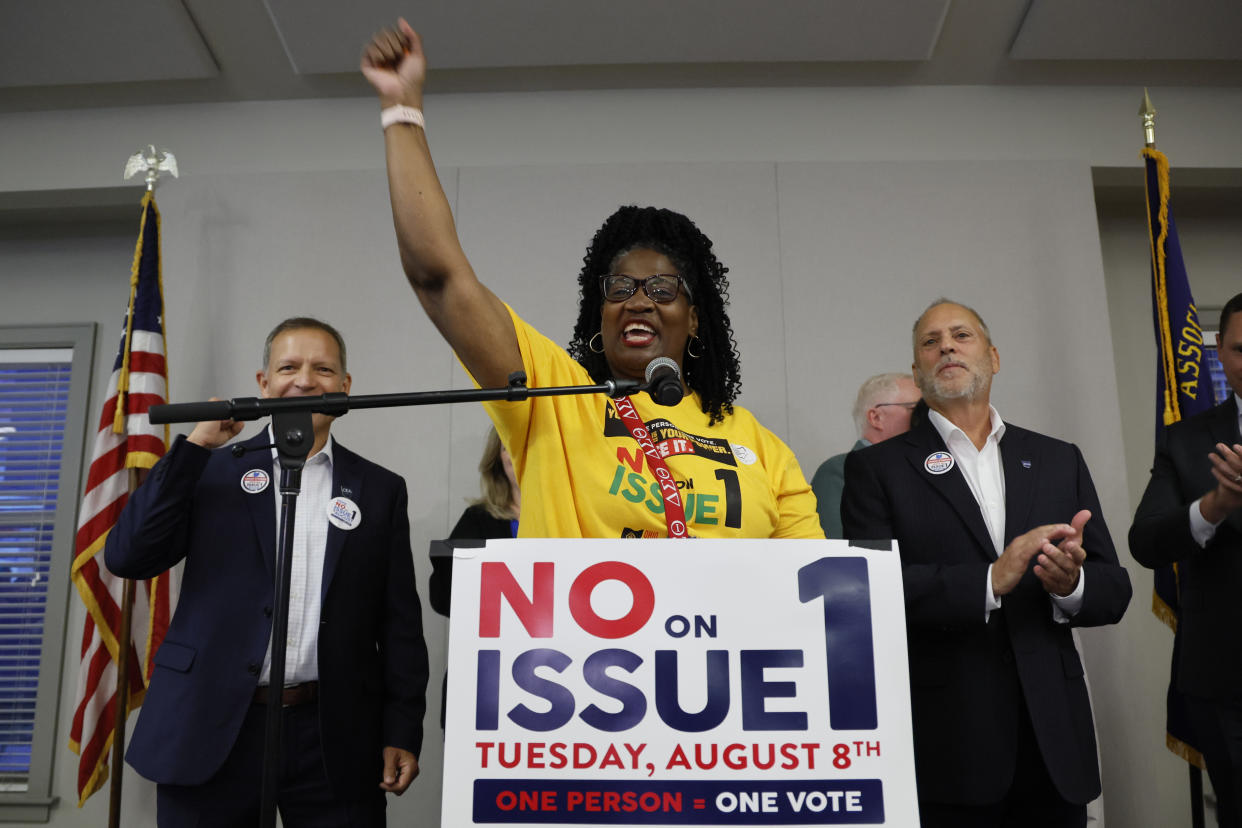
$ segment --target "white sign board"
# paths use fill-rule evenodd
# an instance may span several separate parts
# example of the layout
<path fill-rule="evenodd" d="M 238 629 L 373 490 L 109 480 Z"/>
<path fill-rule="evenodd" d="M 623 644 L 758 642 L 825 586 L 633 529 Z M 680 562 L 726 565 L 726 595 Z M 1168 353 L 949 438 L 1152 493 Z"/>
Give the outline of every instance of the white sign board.
<path fill-rule="evenodd" d="M 450 639 L 442 825 L 827 825 L 848 824 L 917 825 L 902 589 L 897 551 L 866 551 L 841 541 L 697 540 L 509 540 L 455 551 Z"/>

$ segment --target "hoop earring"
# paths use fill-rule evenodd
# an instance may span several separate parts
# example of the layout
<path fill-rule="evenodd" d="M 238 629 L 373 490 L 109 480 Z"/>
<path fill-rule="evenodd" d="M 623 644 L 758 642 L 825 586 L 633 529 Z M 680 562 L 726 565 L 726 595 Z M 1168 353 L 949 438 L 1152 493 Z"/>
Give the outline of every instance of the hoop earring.
<path fill-rule="evenodd" d="M 696 335 L 692 335 L 690 339 L 687 343 L 686 350 L 687 356 L 696 359 L 702 357 L 705 351 L 705 347 L 701 339 Z M 697 342 L 700 347 L 698 354 L 693 351 L 692 346 Z"/>
<path fill-rule="evenodd" d="M 597 333 L 587 342 L 588 349 L 592 352 L 598 354 L 604 353 L 604 350 L 602 346 L 602 331 Z M 600 346 L 598 349 L 594 346 L 597 339 L 600 341 Z"/>

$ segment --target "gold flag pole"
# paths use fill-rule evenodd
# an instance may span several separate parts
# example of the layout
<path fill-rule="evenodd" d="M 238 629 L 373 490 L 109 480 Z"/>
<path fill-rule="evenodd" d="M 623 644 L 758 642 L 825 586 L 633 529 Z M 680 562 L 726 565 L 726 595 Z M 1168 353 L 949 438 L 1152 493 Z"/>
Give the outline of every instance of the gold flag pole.
<path fill-rule="evenodd" d="M 1145 87 L 1142 103 L 1139 112 L 1143 124 L 1146 148 L 1155 148 L 1154 119 L 1157 111 L 1151 101 L 1147 90 Z"/>
<path fill-rule="evenodd" d="M 1155 148 L 1154 122 L 1157 111 L 1151 101 L 1147 88 L 1144 88 L 1143 99 L 1138 113 L 1141 119 L 1144 132 L 1145 148 L 1142 156 L 1154 158 L 1164 171 L 1162 174 L 1167 176 L 1167 160 Z M 1198 766 L 1188 759 L 1187 763 L 1189 778 L 1192 828 L 1204 828 L 1205 824 L 1202 772 Z M 1156 261 L 1157 251 L 1152 247 L 1153 265 Z"/>
<path fill-rule="evenodd" d="M 109 828 L 120 828 L 120 817 L 124 770 L 124 752 L 130 693 L 129 654 L 132 644 L 132 617 L 135 589 L 133 579 L 122 579 L 121 617 L 120 628 L 117 632 L 117 680 L 114 709 L 114 724 L 109 785 Z M 153 193 L 162 174 L 167 172 L 178 178 L 176 160 L 172 153 L 156 149 L 153 144 L 133 155 L 127 161 L 124 176 L 126 181 L 143 171 L 147 193 Z M 131 496 L 145 476 L 145 469 L 129 468 L 129 492 Z M 122 398 L 118 396 L 117 405 L 122 405 Z M 128 318 L 127 325 L 132 325 L 132 318 Z"/>

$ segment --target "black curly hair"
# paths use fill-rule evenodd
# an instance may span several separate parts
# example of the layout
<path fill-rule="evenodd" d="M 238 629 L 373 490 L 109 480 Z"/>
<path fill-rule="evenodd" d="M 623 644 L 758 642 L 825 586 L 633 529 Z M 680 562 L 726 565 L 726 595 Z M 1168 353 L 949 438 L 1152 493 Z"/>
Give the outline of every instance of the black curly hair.
<path fill-rule="evenodd" d="M 607 274 L 616 258 L 634 249 L 647 248 L 666 256 L 678 269 L 688 285 L 692 305 L 697 308 L 699 322 L 698 337 L 694 350 L 702 356 L 682 355 L 685 384 L 700 395 L 703 410 L 712 425 L 733 412 L 733 403 L 740 390 L 740 361 L 726 309 L 729 300 L 727 268 L 716 259 L 711 242 L 688 217 L 668 209 L 631 206 L 622 206 L 603 223 L 587 249 L 579 277 L 579 315 L 567 350 L 599 383 L 611 377 L 604 354 L 591 351 L 588 344 L 599 330 L 603 300 L 600 276 Z"/>

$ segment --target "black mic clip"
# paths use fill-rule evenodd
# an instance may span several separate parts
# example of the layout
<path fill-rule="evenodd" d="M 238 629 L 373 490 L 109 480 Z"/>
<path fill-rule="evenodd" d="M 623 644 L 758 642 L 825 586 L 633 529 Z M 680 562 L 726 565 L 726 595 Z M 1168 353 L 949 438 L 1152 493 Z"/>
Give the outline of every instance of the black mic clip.
<path fill-rule="evenodd" d="M 242 443 L 238 443 L 230 447 L 231 454 L 236 458 L 240 458 L 248 452 L 264 449 L 269 449 L 276 448 L 276 444 L 268 444 L 249 446 Z"/>
<path fill-rule="evenodd" d="M 505 399 L 508 401 L 521 401 L 529 398 L 529 390 L 527 386 L 527 373 L 523 370 L 519 370 L 513 372 L 508 375 L 506 384 L 507 392 Z"/>
<path fill-rule="evenodd" d="M 606 392 L 609 397 L 615 399 L 631 395 L 644 390 L 643 385 L 635 380 L 631 380 L 610 378 L 603 383 L 607 388 Z"/>

